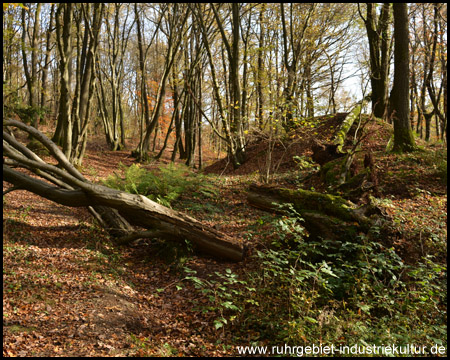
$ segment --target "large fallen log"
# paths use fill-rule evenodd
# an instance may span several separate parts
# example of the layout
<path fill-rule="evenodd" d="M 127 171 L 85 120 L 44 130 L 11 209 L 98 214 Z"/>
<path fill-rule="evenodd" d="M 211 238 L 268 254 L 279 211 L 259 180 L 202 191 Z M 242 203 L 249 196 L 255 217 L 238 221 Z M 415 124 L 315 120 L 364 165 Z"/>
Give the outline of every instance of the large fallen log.
<path fill-rule="evenodd" d="M 296 190 L 274 187 L 276 186 L 259 186 L 254 184 L 251 185 L 247 194 L 247 199 L 250 205 L 266 211 L 279 212 L 283 212 L 279 205 L 288 203 L 292 204 L 294 208 L 301 216 L 305 220 L 303 225 L 308 231 L 312 237 L 321 238 L 327 238 L 333 240 L 354 239 L 359 232 L 367 232 L 372 224 L 372 221 L 366 215 L 369 207 L 357 207 L 350 202 L 338 196 L 300 189 Z"/>
<path fill-rule="evenodd" d="M 30 133 L 43 143 L 57 160 L 62 168 L 44 162 L 35 154 L 30 151 L 25 151 L 21 144 L 4 132 L 3 148 L 4 154 L 9 158 L 3 159 L 3 179 L 18 189 L 24 189 L 63 205 L 75 207 L 89 207 L 100 208 L 99 217 L 107 224 L 109 230 L 113 230 L 117 223 L 115 218 L 112 228 L 103 212 L 121 219 L 124 223 L 145 228 L 151 231 L 141 233 L 130 229 L 126 231 L 122 228 L 119 233 L 112 233 L 115 237 L 120 236 L 122 241 L 134 239 L 139 235 L 156 236 L 180 241 L 189 240 L 200 250 L 219 258 L 236 261 L 242 260 L 244 253 L 243 245 L 229 236 L 203 224 L 191 217 L 163 206 L 143 196 L 131 194 L 88 182 L 67 160 L 58 147 L 42 134 L 35 129 L 14 120 L 6 120 L 4 125 L 17 127 Z M 26 168 L 55 185 L 13 169 L 12 166 Z"/>

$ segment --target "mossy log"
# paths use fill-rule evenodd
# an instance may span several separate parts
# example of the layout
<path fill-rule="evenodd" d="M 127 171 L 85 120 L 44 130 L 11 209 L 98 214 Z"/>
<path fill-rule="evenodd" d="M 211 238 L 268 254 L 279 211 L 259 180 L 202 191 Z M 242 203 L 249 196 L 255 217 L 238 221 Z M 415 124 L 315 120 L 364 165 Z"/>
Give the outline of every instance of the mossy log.
<path fill-rule="evenodd" d="M 321 179 L 327 186 L 335 191 L 339 192 L 341 196 L 352 201 L 359 201 L 365 194 L 370 193 L 377 196 L 378 192 L 378 181 L 375 167 L 373 163 L 373 158 L 371 154 L 367 153 L 364 159 L 364 163 L 363 165 L 361 159 L 354 158 L 347 178 L 343 179 L 342 176 L 342 170 L 346 164 L 347 158 L 334 160 L 327 163 L 322 166 L 319 173 Z"/>
<path fill-rule="evenodd" d="M 361 111 L 365 103 L 370 99 L 366 96 L 364 99 L 357 103 L 353 109 L 349 113 L 343 121 L 337 131 L 334 137 L 333 144 L 338 146 L 336 150 L 338 153 L 341 152 L 344 145 L 347 134 L 355 121 L 360 115 Z"/>
<path fill-rule="evenodd" d="M 274 187 L 275 186 L 258 186 L 254 184 L 250 186 L 247 197 L 249 204 L 253 206 L 264 210 L 276 212 L 281 212 L 279 205 L 289 203 L 291 203 L 296 211 L 302 216 L 305 221 L 303 225 L 313 237 L 319 237 L 337 240 L 341 240 L 344 238 L 353 238 L 360 232 L 366 233 L 373 222 L 365 215 L 365 207 L 358 207 L 350 202 L 339 196 L 338 196 L 300 189 L 296 190 Z"/>

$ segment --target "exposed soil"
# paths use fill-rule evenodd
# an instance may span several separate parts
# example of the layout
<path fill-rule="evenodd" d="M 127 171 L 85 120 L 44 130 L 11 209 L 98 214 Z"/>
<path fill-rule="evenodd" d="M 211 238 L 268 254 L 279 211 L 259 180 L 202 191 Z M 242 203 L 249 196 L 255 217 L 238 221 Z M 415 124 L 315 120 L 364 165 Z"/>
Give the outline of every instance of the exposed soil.
<path fill-rule="evenodd" d="M 327 116 L 316 118 L 314 122 L 307 124 L 290 133 L 288 137 L 282 137 L 274 134 L 271 140 L 266 134 L 254 133 L 250 138 L 250 142 L 246 151 L 246 160 L 238 169 L 234 169 L 231 161 L 227 158 L 218 161 L 204 169 L 204 173 L 209 173 L 229 175 L 245 175 L 257 172 L 263 173 L 267 165 L 267 158 L 269 151 L 271 156 L 270 167 L 270 173 L 282 173 L 295 169 L 296 163 L 293 156 L 312 156 L 311 146 L 315 141 L 322 142 L 330 141 L 334 133 L 345 117 L 347 113 L 340 113 L 335 116 Z"/>

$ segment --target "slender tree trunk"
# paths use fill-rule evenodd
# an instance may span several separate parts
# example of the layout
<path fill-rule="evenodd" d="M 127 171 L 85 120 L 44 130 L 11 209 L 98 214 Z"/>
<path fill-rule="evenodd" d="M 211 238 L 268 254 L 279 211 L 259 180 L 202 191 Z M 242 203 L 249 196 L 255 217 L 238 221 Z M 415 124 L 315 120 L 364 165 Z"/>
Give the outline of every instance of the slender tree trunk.
<path fill-rule="evenodd" d="M 40 16 L 42 5 L 42 3 L 37 3 L 34 19 L 34 24 L 30 43 L 31 53 L 31 61 L 30 70 L 28 67 L 27 54 L 25 49 L 26 43 L 26 36 L 29 31 L 25 18 L 26 12 L 25 8 L 22 8 L 22 57 L 27 86 L 29 94 L 29 105 L 31 109 L 36 108 L 38 105 L 37 71 L 38 51 L 38 46 L 37 42 L 39 37 L 40 25 Z M 33 112 L 33 117 L 31 120 L 32 125 L 37 129 L 39 116 Z"/>
<path fill-rule="evenodd" d="M 314 101 L 312 89 L 312 82 L 313 84 L 311 69 L 311 60 L 310 55 L 306 56 L 305 72 L 306 98 L 306 103 L 307 117 L 312 119 L 313 117 L 314 119 Z"/>
<path fill-rule="evenodd" d="M 394 39 L 395 43 L 394 52 L 394 82 L 390 99 L 392 107 L 392 114 L 394 125 L 394 144 L 393 151 L 400 152 L 407 152 L 415 150 L 415 144 L 413 134 L 410 126 L 409 105 L 409 39 L 408 20 L 407 3 L 394 3 Z"/>
<path fill-rule="evenodd" d="M 141 77 L 140 81 L 141 105 L 143 109 L 143 120 L 141 123 L 141 129 L 140 134 L 141 140 L 137 149 L 138 157 L 142 157 L 144 152 L 148 150 L 143 148 L 143 138 L 144 134 L 143 129 L 143 124 L 150 124 L 150 113 L 149 106 L 147 98 L 147 86 L 145 60 L 145 55 L 143 39 L 141 27 L 140 15 L 139 15 L 137 2 L 134 6 L 136 23 L 138 44 L 139 54 L 139 68 Z"/>
<path fill-rule="evenodd" d="M 236 148 L 234 139 L 230 127 L 229 119 L 225 114 L 225 110 L 223 104 L 217 77 L 216 67 L 214 59 L 211 50 L 206 26 L 204 22 L 202 9 L 198 4 L 196 14 L 200 24 L 202 33 L 203 42 L 208 58 L 210 66 L 212 82 L 215 100 L 218 107 L 218 111 L 222 125 L 222 130 L 225 134 L 226 143 L 229 156 L 233 158 L 236 152 Z M 213 11 L 214 9 L 214 5 L 212 5 Z M 227 42 L 226 37 L 224 38 Z"/>
<path fill-rule="evenodd" d="M 288 26 L 285 16 L 284 4 L 282 2 L 280 5 L 282 29 L 283 51 L 283 64 L 287 73 L 287 82 L 283 90 L 282 100 L 283 102 L 280 109 L 283 120 L 283 126 L 287 132 L 298 125 L 294 122 L 295 102 L 295 93 L 297 85 L 297 72 L 299 67 L 301 56 L 305 50 L 305 45 L 304 47 L 306 29 L 308 28 L 311 17 L 314 12 L 316 4 L 314 3 L 310 4 L 305 19 L 301 25 L 299 33 L 294 36 L 293 32 L 294 26 L 292 17 L 293 9 L 293 4 L 290 4 L 290 16 L 291 20 Z M 309 102 L 309 114 L 313 113 L 311 108 L 312 96 L 311 88 L 308 89 L 310 95 Z M 306 75 L 309 77 L 308 73 L 309 69 L 305 69 Z M 290 56 L 291 60 L 289 61 Z"/>
<path fill-rule="evenodd" d="M 155 107 L 154 107 L 151 118 L 146 125 L 144 137 L 138 148 L 138 159 L 143 158 L 143 153 L 149 149 L 150 137 L 155 129 L 158 121 L 161 115 L 165 97 L 167 80 L 169 76 L 182 40 L 185 26 L 189 13 L 186 7 L 176 3 L 171 3 L 168 16 L 169 20 L 169 33 L 167 41 L 167 50 L 165 59 L 164 70 L 159 84 Z"/>
<path fill-rule="evenodd" d="M 57 128 L 52 139 L 56 144 L 63 146 L 63 151 L 66 157 L 69 159 L 72 151 L 72 138 L 71 95 L 70 88 L 71 84 L 72 50 L 72 32 L 73 10 L 73 4 L 69 3 L 64 4 L 59 4 L 55 18 L 56 22 L 56 29 L 58 50 L 60 61 L 60 97 Z"/>
<path fill-rule="evenodd" d="M 240 31 L 240 24 L 239 3 L 232 3 L 232 25 L 233 39 L 231 55 L 229 51 L 230 77 L 230 84 L 231 88 L 230 92 L 233 117 L 231 125 L 231 129 L 236 138 L 236 152 L 233 156 L 234 160 L 233 162 L 235 167 L 240 166 L 245 159 L 245 141 L 243 131 L 243 125 L 241 113 L 241 107 L 244 105 L 241 97 L 241 91 L 239 75 L 239 59 L 240 53 L 239 49 Z"/>
<path fill-rule="evenodd" d="M 432 39 L 431 50 L 429 56 L 429 72 L 425 76 L 425 82 L 428 94 L 432 104 L 433 108 L 432 115 L 439 117 L 442 122 L 445 122 L 445 118 L 440 109 L 440 99 L 444 83 L 443 81 L 438 92 L 436 91 L 434 82 L 433 77 L 435 70 L 435 65 L 437 52 L 438 34 L 439 30 L 438 21 L 439 16 L 438 5 L 437 3 L 433 4 L 434 10 L 434 16 L 433 20 L 434 28 L 432 34 L 431 33 Z M 439 125 L 435 128 L 438 133 L 439 130 Z M 438 139 L 439 135 L 437 132 Z M 431 118 L 430 123 L 431 125 Z"/>
<path fill-rule="evenodd" d="M 42 69 L 42 74 L 41 97 L 41 107 L 46 109 L 47 103 L 47 96 L 49 92 L 47 86 L 48 69 L 49 69 L 51 49 L 51 34 L 53 31 L 53 18 L 55 6 L 56 5 L 52 4 L 50 10 L 50 18 L 48 27 L 46 35 L 46 47 L 45 54 L 44 65 Z M 44 114 L 41 114 L 39 122 L 44 124 L 45 119 Z"/>
<path fill-rule="evenodd" d="M 263 81 L 264 60 L 263 59 L 265 42 L 265 32 L 264 15 L 266 7 L 266 3 L 262 3 L 259 15 L 259 25 L 260 29 L 259 40 L 258 56 L 257 75 L 257 85 L 256 83 L 257 91 L 257 110 L 258 126 L 260 130 L 263 130 L 264 124 L 264 115 L 263 111 L 264 107 Z"/>
<path fill-rule="evenodd" d="M 202 147 L 202 115 L 200 109 L 197 112 L 197 118 L 198 140 L 198 169 L 202 169 L 203 164 Z M 199 78 L 199 84 L 198 88 L 199 94 L 198 98 L 201 103 L 202 95 L 203 77 L 203 73 L 202 69 L 200 69 Z M 201 104 L 200 102 L 200 106 L 201 108 Z"/>
<path fill-rule="evenodd" d="M 81 166 L 87 139 L 87 128 L 89 121 L 90 106 L 94 92 L 95 80 L 95 61 L 97 48 L 104 7 L 104 4 L 94 3 L 91 11 L 91 5 L 87 4 L 81 5 L 84 21 L 84 35 L 83 44 L 80 61 L 79 73 L 77 76 L 77 85 L 79 92 L 75 94 L 74 104 L 73 108 L 75 109 L 72 152 L 69 159 L 76 165 Z"/>
<path fill-rule="evenodd" d="M 389 25 L 390 21 L 390 3 L 384 3 L 377 22 L 376 7 L 376 3 L 367 3 L 367 15 L 365 19 L 363 18 L 366 28 L 369 42 L 372 96 L 372 111 L 375 116 L 381 118 L 385 118 L 387 107 L 388 75 L 389 71 L 390 45 Z"/>
<path fill-rule="evenodd" d="M 175 133 L 175 137 L 176 137 L 171 158 L 171 161 L 174 162 L 178 150 L 181 158 L 185 157 L 184 156 L 184 148 L 182 142 L 182 123 L 180 115 L 180 97 L 178 92 L 178 88 L 177 67 L 175 65 L 172 72 L 172 87 L 174 106 L 174 111 Z"/>

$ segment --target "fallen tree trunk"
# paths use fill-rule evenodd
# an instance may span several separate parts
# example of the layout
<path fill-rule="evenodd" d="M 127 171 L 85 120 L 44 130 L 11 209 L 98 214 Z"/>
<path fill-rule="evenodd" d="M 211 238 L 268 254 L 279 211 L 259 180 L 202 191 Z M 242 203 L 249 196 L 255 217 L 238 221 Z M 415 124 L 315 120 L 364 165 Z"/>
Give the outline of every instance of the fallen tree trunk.
<path fill-rule="evenodd" d="M 348 133 L 354 122 L 357 118 L 359 119 L 362 110 L 366 102 L 371 99 L 367 96 L 355 105 L 355 106 L 349 113 L 343 121 L 340 126 L 336 132 L 334 139 L 332 143 L 337 146 L 336 151 L 339 153 L 343 152 L 342 150 Z"/>
<path fill-rule="evenodd" d="M 366 96 L 359 102 L 355 105 L 353 109 L 349 112 L 340 125 L 335 134 L 331 144 L 321 144 L 317 143 L 313 145 L 312 149 L 313 153 L 312 159 L 320 165 L 322 174 L 326 172 L 326 164 L 338 158 L 345 156 L 341 166 L 338 183 L 343 184 L 356 174 L 357 166 L 354 161 L 356 154 L 359 150 L 361 142 L 371 133 L 362 134 L 362 131 L 372 118 L 370 115 L 365 122 L 361 122 L 361 112 L 366 102 L 370 100 L 370 96 Z M 360 119 L 355 132 L 351 147 L 345 150 L 343 148 L 349 133 L 356 119 Z"/>
<path fill-rule="evenodd" d="M 4 125 L 17 127 L 30 133 L 43 143 L 57 160 L 62 169 L 44 162 L 35 154 L 30 151 L 23 150 L 23 146 L 13 138 L 4 137 L 3 144 L 3 152 L 9 157 L 3 160 L 3 174 L 4 180 L 12 184 L 15 188 L 28 190 L 38 195 L 63 205 L 77 207 L 94 207 L 101 220 L 105 223 L 113 236 L 121 238 L 122 242 L 136 238 L 138 234 L 168 238 L 172 240 L 189 240 L 204 252 L 223 259 L 238 261 L 242 259 L 244 254 L 243 245 L 229 236 L 214 229 L 203 225 L 195 219 L 187 215 L 165 207 L 143 196 L 131 194 L 88 182 L 67 160 L 57 146 L 37 130 L 17 121 L 7 120 Z M 13 169 L 12 166 L 26 168 L 56 185 L 56 186 Z M 129 224 L 152 230 L 150 232 L 136 233 Z M 114 224 L 110 225 L 108 217 L 113 217 Z M 121 226 L 120 232 L 114 232 L 116 226 Z M 124 229 L 120 224 L 126 224 Z"/>
<path fill-rule="evenodd" d="M 26 168 L 37 175 L 64 189 L 73 189 L 73 187 L 63 180 L 57 175 L 52 174 L 52 170 L 48 171 L 32 165 L 36 163 L 42 166 L 46 164 L 43 160 L 32 151 L 15 139 L 11 132 L 3 131 L 3 153 L 10 158 L 3 158 L 3 163 L 9 166 Z M 87 181 L 83 176 L 67 159 L 60 149 L 54 143 L 38 130 L 19 121 L 11 120 L 4 120 L 3 124 L 8 131 L 8 126 L 15 127 L 24 131 L 33 137 L 34 140 L 41 144 L 57 161 L 60 168 L 64 169 L 75 178 L 83 181 Z M 88 209 L 101 225 L 114 237 L 119 237 L 127 235 L 133 228 L 125 219 L 118 214 L 117 210 L 101 206 L 89 206 Z M 35 161 L 27 164 L 23 163 L 29 160 Z"/>
<path fill-rule="evenodd" d="M 247 196 L 249 204 L 253 206 L 267 211 L 278 212 L 283 212 L 279 205 L 288 203 L 292 204 L 294 208 L 301 216 L 305 220 L 303 224 L 312 237 L 325 238 L 336 240 L 346 238 L 354 238 L 359 233 L 368 231 L 373 222 L 365 215 L 368 209 L 364 207 L 358 208 L 350 202 L 338 196 L 305 190 L 295 190 L 273 187 L 275 186 L 258 186 L 254 184 L 250 186 Z"/>

